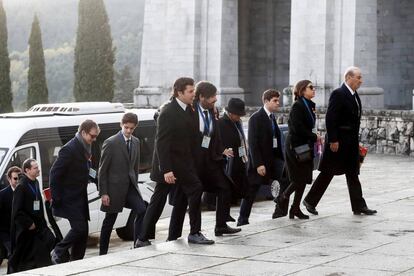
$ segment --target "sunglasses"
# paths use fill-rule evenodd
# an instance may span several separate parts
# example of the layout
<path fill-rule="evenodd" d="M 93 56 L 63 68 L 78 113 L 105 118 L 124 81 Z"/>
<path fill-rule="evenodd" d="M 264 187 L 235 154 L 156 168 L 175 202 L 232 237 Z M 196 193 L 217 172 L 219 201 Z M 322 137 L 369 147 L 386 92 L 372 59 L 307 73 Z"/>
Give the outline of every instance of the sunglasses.
<path fill-rule="evenodd" d="M 11 179 L 15 180 L 18 180 L 18 177 L 14 177 Z"/>
<path fill-rule="evenodd" d="M 96 135 L 88 133 L 91 138 L 93 139 L 97 138 L 98 135 Z"/>
<path fill-rule="evenodd" d="M 311 85 L 306 86 L 312 90 L 315 90 L 316 88 L 312 85 Z"/>

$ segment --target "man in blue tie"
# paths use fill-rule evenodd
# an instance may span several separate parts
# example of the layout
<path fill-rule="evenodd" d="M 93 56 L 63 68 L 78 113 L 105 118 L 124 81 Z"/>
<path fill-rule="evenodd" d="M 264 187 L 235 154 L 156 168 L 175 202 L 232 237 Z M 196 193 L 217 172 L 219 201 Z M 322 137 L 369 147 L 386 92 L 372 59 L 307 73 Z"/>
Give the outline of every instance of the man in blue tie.
<path fill-rule="evenodd" d="M 280 180 L 283 168 L 283 159 L 281 140 L 281 133 L 275 118 L 274 112 L 278 111 L 280 92 L 273 89 L 269 89 L 264 92 L 262 96 L 263 107 L 261 108 L 250 117 L 248 124 L 248 171 L 249 185 L 246 194 L 242 200 L 240 208 L 240 212 L 237 224 L 239 226 L 249 224 L 249 218 L 254 200 L 261 185 L 267 185 L 276 180 Z"/>

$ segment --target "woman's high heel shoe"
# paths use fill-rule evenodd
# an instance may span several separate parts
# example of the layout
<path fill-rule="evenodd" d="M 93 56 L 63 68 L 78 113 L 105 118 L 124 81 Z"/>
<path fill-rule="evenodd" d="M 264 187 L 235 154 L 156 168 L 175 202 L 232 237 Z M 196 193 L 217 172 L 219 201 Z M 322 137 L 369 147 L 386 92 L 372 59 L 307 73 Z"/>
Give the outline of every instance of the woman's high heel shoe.
<path fill-rule="evenodd" d="M 289 211 L 289 217 L 290 219 L 294 219 L 295 216 L 300 219 L 309 219 L 309 216 L 304 214 L 300 209 L 301 208 L 291 208 Z"/>

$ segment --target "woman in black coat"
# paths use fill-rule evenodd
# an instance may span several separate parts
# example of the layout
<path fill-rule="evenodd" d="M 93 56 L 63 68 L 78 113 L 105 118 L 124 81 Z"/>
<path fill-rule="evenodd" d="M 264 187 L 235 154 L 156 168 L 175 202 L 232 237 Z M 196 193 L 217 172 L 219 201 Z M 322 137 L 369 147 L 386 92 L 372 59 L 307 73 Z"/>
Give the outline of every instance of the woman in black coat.
<path fill-rule="evenodd" d="M 314 143 L 321 138 L 316 130 L 315 123 L 316 119 L 315 112 L 315 103 L 311 100 L 315 95 L 315 88 L 310 80 L 301 80 L 296 84 L 294 89 L 295 101 L 290 111 L 288 123 L 289 132 L 286 139 L 285 153 L 286 157 L 286 166 L 290 184 L 281 195 L 278 199 L 277 208 L 287 208 L 286 201 L 288 201 L 291 194 L 295 192 L 294 200 L 289 211 L 289 218 L 293 219 L 295 216 L 301 219 L 309 219 L 309 216 L 302 213 L 299 207 L 306 185 L 312 183 L 313 159 L 303 162 L 298 162 L 295 152 L 293 148 L 307 144 L 311 150 L 311 156 L 313 157 L 313 153 Z M 279 213 L 286 215 L 287 210 L 282 210 Z"/>

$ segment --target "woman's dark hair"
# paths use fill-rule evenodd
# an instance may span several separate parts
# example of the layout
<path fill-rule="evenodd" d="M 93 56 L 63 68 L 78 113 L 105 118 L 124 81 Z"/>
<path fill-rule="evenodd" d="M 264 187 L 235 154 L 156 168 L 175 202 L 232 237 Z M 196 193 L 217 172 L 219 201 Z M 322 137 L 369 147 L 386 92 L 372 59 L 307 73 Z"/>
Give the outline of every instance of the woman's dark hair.
<path fill-rule="evenodd" d="M 309 80 L 302 80 L 297 82 L 294 88 L 293 95 L 294 93 L 294 98 L 295 102 L 297 100 L 304 95 L 304 93 L 307 87 L 311 81 Z"/>

